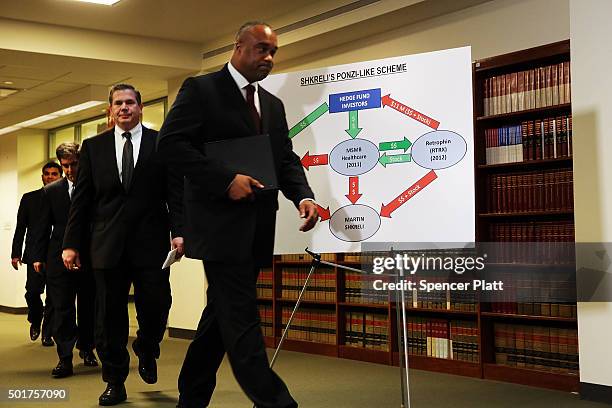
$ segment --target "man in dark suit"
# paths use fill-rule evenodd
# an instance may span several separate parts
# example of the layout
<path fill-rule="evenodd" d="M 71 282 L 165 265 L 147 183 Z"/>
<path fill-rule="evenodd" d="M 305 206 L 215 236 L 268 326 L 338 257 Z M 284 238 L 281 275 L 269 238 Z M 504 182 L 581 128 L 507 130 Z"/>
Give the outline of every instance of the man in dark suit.
<path fill-rule="evenodd" d="M 97 366 L 98 362 L 93 352 L 94 344 L 94 305 L 95 287 L 92 273 L 87 261 L 83 263 L 81 270 L 77 272 L 66 269 L 61 258 L 63 241 L 69 210 L 78 170 L 79 152 L 79 145 L 74 143 L 61 143 L 56 150 L 56 155 L 64 171 L 65 177 L 46 186 L 43 189 L 39 210 L 40 214 L 36 232 L 35 248 L 33 258 L 35 271 L 40 272 L 45 267 L 47 274 L 47 290 L 54 302 L 53 337 L 56 343 L 59 362 L 52 372 L 52 376 L 56 378 L 68 377 L 73 374 L 72 358 L 75 345 L 80 350 L 79 354 L 86 366 Z M 77 301 L 77 309 L 75 309 L 75 297 Z"/>
<path fill-rule="evenodd" d="M 44 307 L 40 296 L 45 290 L 45 271 L 38 273 L 34 270 L 31 255 L 33 247 L 35 225 L 38 218 L 39 203 L 42 195 L 42 188 L 23 195 L 18 209 L 17 222 L 12 244 L 11 263 L 14 269 L 18 271 L 18 266 L 23 263 L 27 265 L 26 290 L 25 298 L 28 308 L 28 320 L 30 324 L 30 337 L 33 342 L 40 336 L 42 322 L 42 343 L 45 347 L 54 345 L 51 335 L 51 322 L 53 311 L 51 297 L 46 297 Z M 43 186 L 60 179 L 63 170 L 57 163 L 49 162 L 42 167 L 42 178 Z M 22 255 L 24 236 L 26 245 Z"/>
<path fill-rule="evenodd" d="M 137 337 L 132 346 L 139 359 L 139 374 L 146 383 L 157 382 L 156 360 L 160 353 L 159 344 L 163 337 L 171 304 L 169 269 L 160 269 L 171 245 L 182 254 L 182 179 L 160 162 L 155 151 L 157 132 L 146 128 L 140 124 L 142 105 L 140 93 L 131 85 L 119 84 L 112 88 L 109 95 L 110 111 L 115 124 L 113 128 L 83 142 L 81 151 L 80 168 L 63 245 L 63 260 L 68 269 L 80 266 L 80 253 L 86 250 L 82 235 L 91 226 L 90 254 L 96 285 L 96 349 L 102 362 L 103 379 L 108 386 L 99 399 L 100 405 L 115 405 L 125 400 L 127 396 L 124 384 L 129 371 L 129 354 L 126 347 L 129 333 L 128 298 L 130 286 L 133 282 L 138 325 Z"/>
<path fill-rule="evenodd" d="M 262 335 L 256 302 L 256 282 L 260 267 L 271 263 L 272 257 L 278 192 L 274 190 L 255 191 L 264 187 L 259 181 L 245 174 L 238 174 L 223 163 L 206 154 L 205 142 L 264 134 L 269 135 L 279 188 L 288 199 L 292 201 L 305 221 L 300 230 L 307 231 L 315 225 L 317 218 L 314 196 L 307 182 L 298 156 L 293 152 L 282 102 L 257 84 L 271 71 L 277 47 L 276 35 L 266 23 L 252 22 L 242 26 L 238 32 L 231 61 L 220 71 L 185 81 L 161 129 L 158 148 L 170 166 L 177 167 L 185 176 L 185 241 L 186 255 L 203 260 L 208 283 L 207 303 L 198 326 L 196 335 L 187 352 L 178 381 L 180 407 L 208 407 L 214 389 L 216 372 L 226 351 L 235 377 L 244 391 L 257 407 L 274 408 L 298 407 L 286 386 L 269 366 Z"/>

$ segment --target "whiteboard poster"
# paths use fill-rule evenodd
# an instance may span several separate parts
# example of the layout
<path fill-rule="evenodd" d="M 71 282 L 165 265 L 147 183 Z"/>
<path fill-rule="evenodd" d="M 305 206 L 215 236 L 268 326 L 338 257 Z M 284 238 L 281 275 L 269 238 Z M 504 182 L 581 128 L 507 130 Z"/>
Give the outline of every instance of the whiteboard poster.
<path fill-rule="evenodd" d="M 273 75 L 262 82 L 263 87 L 284 101 L 290 137 L 316 197 L 320 218 L 313 231 L 304 234 L 298 231 L 301 222 L 295 208 L 288 200 L 281 199 L 276 229 L 275 254 L 302 253 L 307 246 L 316 252 L 360 252 L 362 242 L 473 242 L 475 235 L 472 87 L 471 48 L 465 47 L 453 49 L 329 67 L 313 70 Z"/>

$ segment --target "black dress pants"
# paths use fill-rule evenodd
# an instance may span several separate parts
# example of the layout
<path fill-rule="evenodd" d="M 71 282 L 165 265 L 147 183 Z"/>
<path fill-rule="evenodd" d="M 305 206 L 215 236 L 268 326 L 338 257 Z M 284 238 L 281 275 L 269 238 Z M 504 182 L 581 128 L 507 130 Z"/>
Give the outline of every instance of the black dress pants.
<path fill-rule="evenodd" d="M 37 273 L 31 264 L 27 264 L 26 290 L 25 297 L 26 303 L 28 307 L 28 321 L 35 326 L 40 327 L 42 322 L 42 337 L 52 337 L 52 323 L 53 309 L 51 297 L 48 292 L 44 306 L 40 296 L 45 291 L 46 271 Z"/>
<path fill-rule="evenodd" d="M 179 400 L 182 407 L 204 407 L 208 406 L 216 384 L 216 373 L 226 352 L 234 375 L 243 390 L 258 408 L 280 408 L 297 407 L 286 386 L 277 374 L 270 368 L 265 348 L 256 301 L 256 282 L 258 271 L 251 262 L 235 264 L 205 261 L 204 265 L 208 281 L 207 304 L 202 314 L 195 337 L 188 349 L 179 377 L 178 386 L 180 395 Z"/>
<path fill-rule="evenodd" d="M 130 359 L 127 347 L 129 331 L 128 300 L 130 285 L 134 284 L 134 295 L 138 324 L 137 338 L 138 346 L 142 353 L 155 358 L 159 358 L 160 352 L 159 344 L 162 340 L 165 332 L 171 301 L 171 293 L 169 279 L 169 269 L 139 268 L 129 266 L 126 262 L 122 262 L 121 267 L 110 269 L 95 269 L 94 274 L 96 285 L 96 324 L 95 335 L 96 349 L 102 363 L 103 380 L 108 383 L 116 384 L 125 382 L 129 372 L 129 363 Z"/>
<path fill-rule="evenodd" d="M 71 360 L 73 355 L 75 345 L 79 350 L 86 351 L 94 350 L 94 311 L 95 285 L 92 272 L 86 268 L 76 271 L 69 271 L 60 263 L 48 266 L 47 279 L 47 290 L 54 301 L 53 336 L 57 346 L 58 355 L 60 359 Z"/>

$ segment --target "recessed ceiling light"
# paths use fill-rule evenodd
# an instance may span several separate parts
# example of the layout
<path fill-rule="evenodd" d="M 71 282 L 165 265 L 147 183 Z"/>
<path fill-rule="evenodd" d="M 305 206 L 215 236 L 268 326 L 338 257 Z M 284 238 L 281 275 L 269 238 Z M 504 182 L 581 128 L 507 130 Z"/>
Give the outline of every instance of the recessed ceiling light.
<path fill-rule="evenodd" d="M 3 81 L 4 84 L 8 85 L 12 85 L 15 83 L 12 81 Z"/>
<path fill-rule="evenodd" d="M 120 1 L 121 0 L 74 0 L 77 1 L 91 3 L 107 5 L 111 6 Z"/>
<path fill-rule="evenodd" d="M 0 87 L 0 98 L 3 98 L 15 93 L 19 91 L 17 89 L 5 88 Z"/>

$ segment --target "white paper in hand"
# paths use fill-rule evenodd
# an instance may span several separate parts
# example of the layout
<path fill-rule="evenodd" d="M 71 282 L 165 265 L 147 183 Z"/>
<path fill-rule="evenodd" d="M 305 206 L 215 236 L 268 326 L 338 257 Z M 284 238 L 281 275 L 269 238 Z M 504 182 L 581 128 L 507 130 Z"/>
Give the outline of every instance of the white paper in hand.
<path fill-rule="evenodd" d="M 170 250 L 162 266 L 162 270 L 163 269 L 170 267 L 173 263 L 177 262 L 181 262 L 180 261 L 182 257 L 177 257 L 177 248 Z"/>

